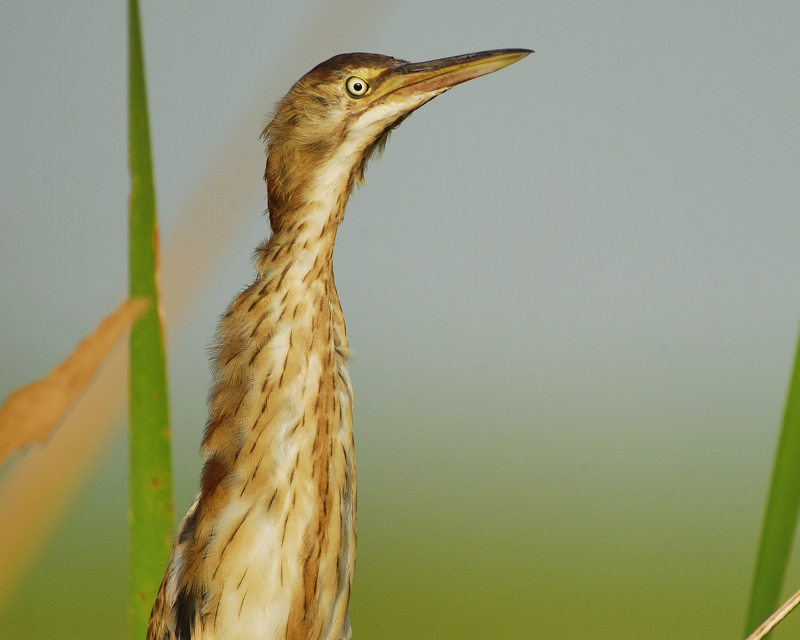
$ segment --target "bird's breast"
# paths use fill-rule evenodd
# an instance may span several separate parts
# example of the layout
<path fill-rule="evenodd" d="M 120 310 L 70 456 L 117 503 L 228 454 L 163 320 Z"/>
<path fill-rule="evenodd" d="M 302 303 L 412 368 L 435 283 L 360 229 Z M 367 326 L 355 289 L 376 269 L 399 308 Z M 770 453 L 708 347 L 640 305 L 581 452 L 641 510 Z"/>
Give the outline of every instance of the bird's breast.
<path fill-rule="evenodd" d="M 258 281 L 239 296 L 221 322 L 215 386 L 211 399 L 211 414 L 204 444 L 206 464 L 195 520 L 184 525 L 193 529 L 191 542 L 184 547 L 182 584 L 197 584 L 203 595 L 200 618 L 213 623 L 204 639 L 224 628 L 224 638 L 283 638 L 289 639 L 339 638 L 344 628 L 355 556 L 355 457 L 352 430 L 352 392 L 347 371 L 347 344 L 342 316 L 332 279 L 296 280 L 289 269 Z"/>

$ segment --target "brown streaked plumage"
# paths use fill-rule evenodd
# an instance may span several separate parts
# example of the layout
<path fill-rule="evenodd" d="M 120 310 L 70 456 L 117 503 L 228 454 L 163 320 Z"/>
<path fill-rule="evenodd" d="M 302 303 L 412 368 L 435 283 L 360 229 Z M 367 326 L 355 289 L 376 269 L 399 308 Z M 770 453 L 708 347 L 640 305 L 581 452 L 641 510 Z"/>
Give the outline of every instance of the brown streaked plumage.
<path fill-rule="evenodd" d="M 216 341 L 209 417 L 202 445 L 205 462 L 199 493 L 180 525 L 175 547 L 151 615 L 147 640 L 337 640 L 351 637 L 347 612 L 355 559 L 356 527 L 356 475 L 352 425 L 352 390 L 347 370 L 348 348 L 344 320 L 333 278 L 332 257 L 337 229 L 353 186 L 361 183 L 368 159 L 385 144 L 389 134 L 409 113 L 454 85 L 507 66 L 531 52 L 509 48 L 416 64 L 380 55 L 358 53 L 335 56 L 304 75 L 278 104 L 275 115 L 265 130 L 267 199 L 272 236 L 256 250 L 257 279 L 235 299 L 221 320 Z"/>

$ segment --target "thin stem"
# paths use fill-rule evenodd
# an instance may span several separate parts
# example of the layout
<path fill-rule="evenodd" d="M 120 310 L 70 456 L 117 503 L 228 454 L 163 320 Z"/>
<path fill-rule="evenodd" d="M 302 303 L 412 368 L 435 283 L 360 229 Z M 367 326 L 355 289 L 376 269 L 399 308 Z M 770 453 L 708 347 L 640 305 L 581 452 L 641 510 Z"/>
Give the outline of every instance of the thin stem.
<path fill-rule="evenodd" d="M 755 630 L 746 640 L 761 640 L 795 608 L 800 604 L 800 590 L 799 590 Z"/>

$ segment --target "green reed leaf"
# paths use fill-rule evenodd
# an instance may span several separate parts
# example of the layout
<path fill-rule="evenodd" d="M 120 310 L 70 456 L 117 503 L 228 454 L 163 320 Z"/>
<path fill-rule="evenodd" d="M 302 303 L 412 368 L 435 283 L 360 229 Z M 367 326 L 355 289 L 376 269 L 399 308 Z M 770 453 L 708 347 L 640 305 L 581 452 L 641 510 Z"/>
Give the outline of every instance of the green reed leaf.
<path fill-rule="evenodd" d="M 128 0 L 129 161 L 131 178 L 129 226 L 130 297 L 149 299 L 150 308 L 131 329 L 129 374 L 130 554 L 131 565 L 130 615 L 132 638 L 144 639 L 150 611 L 168 560 L 172 543 L 173 509 L 168 398 L 164 342 L 158 299 L 159 245 L 139 10 L 137 0 Z"/>
<path fill-rule="evenodd" d="M 794 365 L 789 387 L 782 426 L 777 447 L 756 564 L 747 619 L 745 636 L 754 630 L 777 609 L 790 557 L 792 542 L 795 535 L 800 509 L 800 342 L 798 342 Z"/>

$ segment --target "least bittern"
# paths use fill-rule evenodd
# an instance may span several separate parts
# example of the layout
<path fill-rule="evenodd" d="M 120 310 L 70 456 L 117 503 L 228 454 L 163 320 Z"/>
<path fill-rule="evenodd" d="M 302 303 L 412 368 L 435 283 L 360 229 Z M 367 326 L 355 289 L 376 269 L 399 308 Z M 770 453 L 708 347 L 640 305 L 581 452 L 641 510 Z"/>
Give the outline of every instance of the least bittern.
<path fill-rule="evenodd" d="M 181 523 L 172 556 L 153 608 L 148 633 L 148 640 L 337 640 L 351 637 L 348 609 L 356 550 L 356 472 L 352 422 L 352 389 L 347 368 L 348 346 L 343 315 L 334 283 L 332 260 L 335 237 L 353 186 L 362 183 L 367 160 L 384 146 L 390 134 L 411 112 L 455 85 L 510 65 L 531 52 L 524 49 L 504 49 L 418 63 L 373 54 L 355 53 L 335 56 L 304 75 L 281 101 L 263 135 L 268 150 L 265 177 L 271 236 L 256 251 L 257 274 L 254 282 L 235 299 L 222 318 L 216 340 L 210 413 L 201 448 L 205 461 L 199 493 Z"/>

